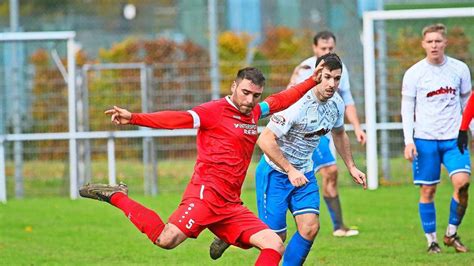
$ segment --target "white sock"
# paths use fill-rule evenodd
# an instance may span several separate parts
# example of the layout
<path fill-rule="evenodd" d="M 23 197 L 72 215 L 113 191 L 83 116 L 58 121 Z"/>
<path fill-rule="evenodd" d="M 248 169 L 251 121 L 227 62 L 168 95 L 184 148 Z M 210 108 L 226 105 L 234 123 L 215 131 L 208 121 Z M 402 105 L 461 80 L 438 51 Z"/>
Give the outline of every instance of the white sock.
<path fill-rule="evenodd" d="M 432 242 L 438 242 L 437 239 L 437 237 L 436 232 L 432 232 L 434 233 L 426 233 L 425 235 L 427 239 L 428 243 L 428 246 L 430 246 Z"/>
<path fill-rule="evenodd" d="M 458 226 L 450 224 L 449 223 L 446 231 L 446 235 L 449 236 L 454 236 L 452 235 L 456 234 Z"/>

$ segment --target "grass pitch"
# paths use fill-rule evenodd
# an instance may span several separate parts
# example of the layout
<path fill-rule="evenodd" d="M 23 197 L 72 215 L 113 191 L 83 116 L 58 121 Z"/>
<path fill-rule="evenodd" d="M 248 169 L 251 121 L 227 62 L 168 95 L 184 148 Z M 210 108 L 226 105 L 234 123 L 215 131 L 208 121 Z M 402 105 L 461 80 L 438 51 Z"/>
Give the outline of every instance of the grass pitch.
<path fill-rule="evenodd" d="M 63 198 L 29 198 L 22 200 L 11 199 L 6 205 L 0 205 L 0 265 L 127 265 L 133 264 L 146 265 L 252 265 L 259 254 L 256 249 L 246 250 L 231 248 L 217 261 L 210 260 L 208 253 L 208 247 L 213 237 L 210 232 L 204 231 L 198 239 L 189 239 L 173 250 L 163 250 L 155 246 L 128 221 L 121 211 L 105 203 L 84 199 L 73 201 Z M 450 264 L 465 265 L 474 265 L 474 251 L 466 254 L 456 254 L 452 248 L 442 247 L 442 254 L 426 255 L 426 243 L 419 220 L 417 208 L 418 188 L 410 185 L 382 187 L 375 191 L 367 191 L 354 187 L 342 187 L 341 192 L 345 221 L 350 225 L 357 225 L 361 232 L 359 236 L 342 239 L 331 236 L 331 225 L 326 207 L 322 203 L 321 210 L 321 229 L 305 265 L 446 265 Z M 131 196 L 135 199 L 156 211 L 166 219 L 178 205 L 182 192 L 164 193 L 155 198 L 134 194 L 132 190 Z M 438 238 L 442 239 L 447 224 L 449 205 L 452 189 L 450 184 L 445 181 L 439 187 L 436 199 L 438 230 Z M 472 213 L 472 196 L 468 210 L 459 232 L 465 245 L 474 249 L 474 217 Z M 242 197 L 248 207 L 255 211 L 255 195 L 253 190 L 245 190 Z M 293 234 L 295 228 L 292 218 L 288 215 L 289 235 Z"/>

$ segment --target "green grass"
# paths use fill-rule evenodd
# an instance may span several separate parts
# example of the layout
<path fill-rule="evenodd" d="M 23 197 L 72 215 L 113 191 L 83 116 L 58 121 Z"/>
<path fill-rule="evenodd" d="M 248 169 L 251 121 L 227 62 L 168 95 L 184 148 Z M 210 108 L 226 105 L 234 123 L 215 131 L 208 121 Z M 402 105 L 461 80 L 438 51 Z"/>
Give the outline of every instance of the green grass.
<path fill-rule="evenodd" d="M 257 249 L 245 250 L 231 247 L 219 261 L 212 261 L 208 256 L 208 246 L 213 236 L 206 230 L 195 240 L 190 239 L 174 250 L 163 250 L 152 245 L 147 238 L 134 227 L 119 210 L 105 203 L 85 199 L 73 201 L 63 197 L 37 198 L 30 197 L 22 200 L 12 199 L 5 205 L 0 204 L 0 265 L 92 265 L 127 265 L 131 264 L 150 265 L 253 265 L 258 253 Z M 331 236 L 331 225 L 324 203 L 321 207 L 321 229 L 305 265 L 446 265 L 455 263 L 459 265 L 473 265 L 474 253 L 456 254 L 453 249 L 443 248 L 443 254 L 429 255 L 425 253 L 426 243 L 419 220 L 417 209 L 418 189 L 411 185 L 382 187 L 375 191 L 364 191 L 359 188 L 347 186 L 341 189 L 341 197 L 343 204 L 345 221 L 351 225 L 357 225 L 362 233 L 358 237 L 339 239 Z M 146 197 L 132 190 L 131 196 L 157 212 L 166 219 L 178 205 L 181 195 L 181 191 L 160 194 L 157 198 Z M 439 187 L 436 200 L 438 219 L 438 237 L 441 238 L 447 224 L 449 203 L 452 188 L 448 181 L 444 181 Z M 468 210 L 465 219 L 459 232 L 465 244 L 474 249 L 474 222 L 472 210 Z M 255 211 L 255 196 L 253 190 L 244 190 L 242 198 L 251 209 Z M 295 229 L 292 219 L 288 217 L 290 236 Z M 473 205 L 472 196 L 469 204 Z"/>
<path fill-rule="evenodd" d="M 68 162 L 67 157 L 65 161 L 37 161 L 33 160 L 24 162 L 23 172 L 24 180 L 24 193 L 26 198 L 31 197 L 60 196 L 68 197 L 69 193 L 69 170 L 67 166 Z M 160 192 L 175 192 L 182 191 L 188 182 L 192 174 L 195 161 L 190 159 L 180 159 L 176 160 L 158 160 L 158 188 Z M 132 191 L 143 193 L 144 189 L 143 182 L 143 166 L 141 162 L 136 160 L 117 160 L 116 165 L 117 180 L 122 181 L 128 184 Z M 391 170 L 391 179 L 381 178 L 381 183 L 385 185 L 400 184 L 411 184 L 411 164 L 403 158 L 394 158 L 390 160 Z M 92 178 L 91 182 L 108 182 L 108 176 L 107 161 L 101 160 L 94 160 L 91 165 L 92 173 Z M 13 198 L 15 193 L 14 168 L 13 162 L 8 161 L 6 166 L 7 184 L 7 194 L 9 198 Z M 337 160 L 340 172 L 339 183 L 342 186 L 355 186 L 352 181 L 344 164 L 341 158 Z M 250 165 L 244 186 L 245 189 L 255 189 L 254 179 L 255 169 L 258 161 L 253 161 Z M 361 167 L 361 170 L 365 171 L 364 167 L 366 163 L 364 156 L 355 155 L 354 159 L 357 165 Z M 253 157 L 259 159 L 260 155 Z"/>

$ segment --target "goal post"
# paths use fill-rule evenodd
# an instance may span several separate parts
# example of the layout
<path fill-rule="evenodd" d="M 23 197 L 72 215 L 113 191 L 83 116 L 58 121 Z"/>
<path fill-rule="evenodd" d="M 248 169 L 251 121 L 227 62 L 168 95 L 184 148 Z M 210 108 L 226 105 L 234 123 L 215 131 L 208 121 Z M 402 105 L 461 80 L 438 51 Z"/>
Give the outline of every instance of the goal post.
<path fill-rule="evenodd" d="M 409 19 L 441 19 L 461 17 L 474 17 L 474 8 L 470 7 L 465 8 L 452 8 L 430 9 L 397 10 L 383 11 L 374 11 L 364 12 L 363 17 L 363 49 L 365 101 L 366 129 L 367 135 L 366 156 L 367 166 L 368 188 L 373 190 L 378 188 L 379 183 L 378 162 L 378 142 L 377 131 L 397 128 L 401 129 L 401 123 L 377 123 L 376 65 L 375 50 L 374 25 L 376 21 L 398 20 Z"/>
<path fill-rule="evenodd" d="M 55 31 L 53 32 L 8 32 L 0 33 L 0 42 L 15 42 L 19 41 L 23 42 L 28 41 L 53 41 L 58 40 L 67 41 L 67 70 L 68 110 L 68 132 L 72 137 L 76 132 L 76 112 L 75 108 L 76 98 L 75 69 L 76 61 L 75 63 L 74 39 L 77 34 L 73 31 Z M 71 137 L 69 140 L 69 162 L 70 184 L 70 195 L 71 199 L 75 199 L 78 197 L 77 184 L 77 150 L 76 139 Z M 5 149 L 4 145 L 6 140 L 4 136 L 0 136 L 0 202 L 5 203 L 7 199 L 6 190 L 5 157 Z M 15 134 L 11 134 L 10 137 L 15 138 Z"/>

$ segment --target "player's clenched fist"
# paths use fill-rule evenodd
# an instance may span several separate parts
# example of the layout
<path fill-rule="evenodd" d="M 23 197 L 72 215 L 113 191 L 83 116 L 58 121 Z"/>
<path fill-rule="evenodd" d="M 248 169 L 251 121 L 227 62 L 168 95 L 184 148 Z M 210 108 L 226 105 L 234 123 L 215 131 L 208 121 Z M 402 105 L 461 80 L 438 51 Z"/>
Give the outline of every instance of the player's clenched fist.
<path fill-rule="evenodd" d="M 417 155 L 417 150 L 415 144 L 411 143 L 405 145 L 404 155 L 405 159 L 410 160 L 408 161 L 413 161 L 413 160 L 418 154 Z"/>
<path fill-rule="evenodd" d="M 293 186 L 298 187 L 302 186 L 309 182 L 305 175 L 296 169 L 294 168 L 292 168 L 288 173 L 288 177 L 290 181 Z"/>
<path fill-rule="evenodd" d="M 132 116 L 131 112 L 128 111 L 128 110 L 115 106 L 114 105 L 113 109 L 106 110 L 104 113 L 107 115 L 111 115 L 111 122 L 116 124 L 118 125 L 122 125 L 129 124 Z"/>

